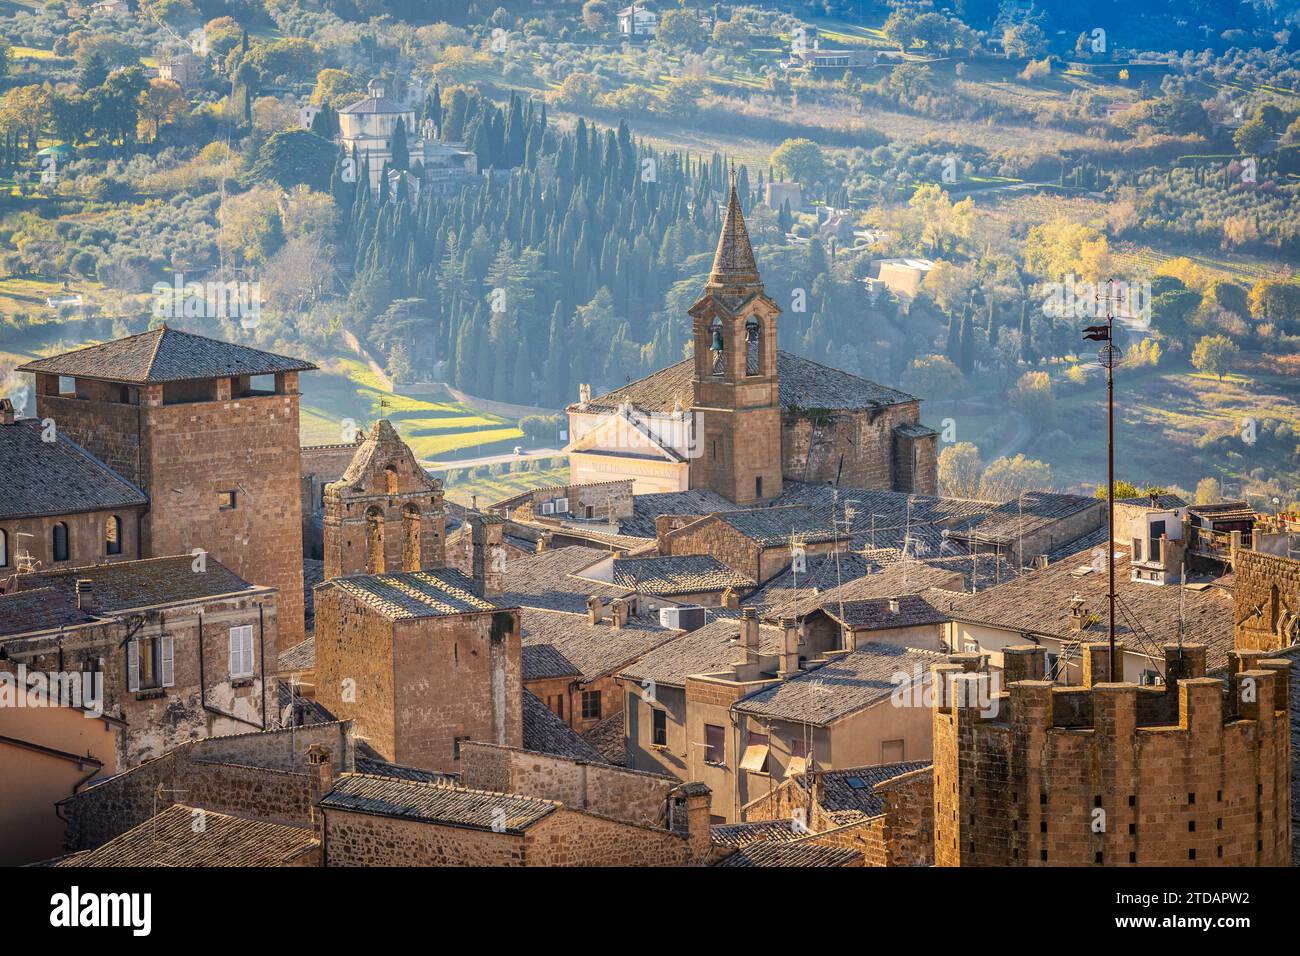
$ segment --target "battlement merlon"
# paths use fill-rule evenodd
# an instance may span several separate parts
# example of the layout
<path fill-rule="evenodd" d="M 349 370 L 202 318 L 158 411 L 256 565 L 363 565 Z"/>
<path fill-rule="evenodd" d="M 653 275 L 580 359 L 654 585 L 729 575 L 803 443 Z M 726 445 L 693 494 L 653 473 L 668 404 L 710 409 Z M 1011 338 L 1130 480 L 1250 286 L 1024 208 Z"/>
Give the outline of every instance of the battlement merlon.
<path fill-rule="evenodd" d="M 1024 733 L 1034 726 L 1042 730 L 1102 730 L 1120 735 L 1142 728 L 1197 730 L 1244 720 L 1255 721 L 1265 733 L 1289 713 L 1290 661 L 1265 657 L 1265 652 L 1233 652 L 1229 658 L 1228 687 L 1222 679 L 1206 676 L 1206 646 L 1169 644 L 1164 647 L 1166 684 L 1146 687 L 1130 682 L 1094 681 L 1108 674 L 1108 648 L 1106 644 L 1084 645 L 1085 684 L 1065 687 L 1044 679 L 1046 649 L 1033 644 L 1004 648 L 1004 669 L 998 674 L 980 654 L 957 654 L 931 667 L 934 710 L 956 716 L 964 713 L 966 721 L 1004 725 Z"/>

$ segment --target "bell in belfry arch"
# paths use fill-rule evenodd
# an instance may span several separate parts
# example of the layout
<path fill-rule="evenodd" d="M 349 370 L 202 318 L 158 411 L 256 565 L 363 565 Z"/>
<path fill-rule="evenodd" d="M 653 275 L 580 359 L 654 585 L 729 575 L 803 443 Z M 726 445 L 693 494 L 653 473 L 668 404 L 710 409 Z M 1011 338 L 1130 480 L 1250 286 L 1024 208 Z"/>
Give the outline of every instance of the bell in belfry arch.
<path fill-rule="evenodd" d="M 723 341 L 721 328 L 715 326 L 712 331 L 712 336 L 710 350 L 716 352 L 723 352 Z"/>
<path fill-rule="evenodd" d="M 758 341 L 759 331 L 759 325 L 756 319 L 751 317 L 746 324 L 746 339 L 747 343 L 752 344 Z"/>

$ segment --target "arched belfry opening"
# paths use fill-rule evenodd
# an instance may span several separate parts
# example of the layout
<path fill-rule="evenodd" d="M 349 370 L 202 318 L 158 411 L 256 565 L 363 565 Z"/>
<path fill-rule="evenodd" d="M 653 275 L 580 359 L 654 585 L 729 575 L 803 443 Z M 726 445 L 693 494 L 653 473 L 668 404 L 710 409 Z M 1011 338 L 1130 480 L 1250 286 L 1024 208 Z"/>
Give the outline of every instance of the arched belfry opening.
<path fill-rule="evenodd" d="M 376 506 L 371 506 L 366 513 L 366 573 L 377 574 L 385 572 L 384 537 L 384 515 L 382 509 Z"/>

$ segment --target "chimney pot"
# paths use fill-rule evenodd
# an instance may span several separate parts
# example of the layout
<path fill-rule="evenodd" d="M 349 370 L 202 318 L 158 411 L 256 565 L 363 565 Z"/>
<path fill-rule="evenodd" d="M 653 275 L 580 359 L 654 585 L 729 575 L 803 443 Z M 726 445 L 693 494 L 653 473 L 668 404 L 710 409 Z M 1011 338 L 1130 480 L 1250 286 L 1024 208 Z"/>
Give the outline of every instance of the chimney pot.
<path fill-rule="evenodd" d="M 15 424 L 16 416 L 14 405 L 9 398 L 0 399 L 0 425 L 8 426 Z"/>
<path fill-rule="evenodd" d="M 797 620 L 793 617 L 786 616 L 779 619 L 783 634 L 782 650 L 778 668 L 778 677 L 785 678 L 799 671 L 798 655 L 799 637 L 799 628 Z"/>
<path fill-rule="evenodd" d="M 588 597 L 586 602 L 587 606 L 589 622 L 592 624 L 600 623 L 603 619 L 604 608 L 603 601 L 598 597 L 593 595 Z"/>
<path fill-rule="evenodd" d="M 612 616 L 611 614 L 612 626 L 616 629 L 620 629 L 626 626 L 629 614 L 629 605 L 627 601 L 620 598 L 613 601 L 611 605 Z"/>
<path fill-rule="evenodd" d="M 76 603 L 79 609 L 90 611 L 94 609 L 93 581 L 91 579 L 76 579 L 75 585 Z"/>

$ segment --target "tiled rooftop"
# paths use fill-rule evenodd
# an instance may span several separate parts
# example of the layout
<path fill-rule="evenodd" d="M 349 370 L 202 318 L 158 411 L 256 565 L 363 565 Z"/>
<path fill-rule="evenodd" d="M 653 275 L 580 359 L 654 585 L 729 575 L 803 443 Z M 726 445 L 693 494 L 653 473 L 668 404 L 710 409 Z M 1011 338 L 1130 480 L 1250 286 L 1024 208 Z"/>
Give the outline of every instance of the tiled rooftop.
<path fill-rule="evenodd" d="M 336 588 L 371 607 L 391 620 L 411 619 L 492 611 L 512 607 L 510 603 L 478 596 L 475 592 L 473 580 L 451 567 L 432 570 L 335 578 L 325 582 L 320 588 Z"/>
<path fill-rule="evenodd" d="M 714 865 L 720 867 L 751 867 L 800 868 L 858 866 L 862 858 L 860 851 L 851 848 L 826 846 L 810 842 L 778 842 L 770 840 L 760 840 L 747 845 Z"/>
<path fill-rule="evenodd" d="M 469 790 L 438 783 L 409 781 L 358 774 L 344 774 L 336 780 L 334 788 L 319 801 L 326 808 L 483 830 L 512 833 L 520 833 L 555 810 L 560 805 L 555 802 L 516 795 Z"/>
<path fill-rule="evenodd" d="M 620 676 L 634 681 L 651 680 L 667 686 L 684 686 L 687 676 L 716 671 L 735 661 L 737 653 L 740 622 L 734 618 L 718 617 L 698 629 L 648 653 L 622 670 Z M 777 653 L 783 637 L 779 628 L 762 625 L 760 629 L 760 652 L 768 655 Z"/>
<path fill-rule="evenodd" d="M 10 425 L 0 425 L 0 473 L 3 477 L 4 493 L 0 497 L 0 519 L 66 514 L 142 506 L 149 502 L 144 492 L 127 481 L 56 429 L 54 442 L 42 441 L 43 429 L 39 419 L 21 419 Z M 16 551 L 21 542 L 9 541 L 10 552 Z"/>
<path fill-rule="evenodd" d="M 313 363 L 162 326 L 146 332 L 27 363 L 16 370 L 136 384 L 174 382 L 238 376 L 257 376 L 282 372 L 317 369 Z"/>
<path fill-rule="evenodd" d="M 87 623 L 95 619 L 94 615 L 77 608 L 75 602 L 62 591 L 50 586 L 0 595 L 0 637 L 55 629 Z"/>
<path fill-rule="evenodd" d="M 62 867 L 256 867 L 278 866 L 318 846 L 311 829 L 252 820 L 175 804 L 95 849 L 65 857 L 55 865 Z M 194 827 L 195 813 L 201 813 L 204 825 L 199 831 Z"/>
<path fill-rule="evenodd" d="M 753 588 L 756 582 L 733 570 L 711 555 L 670 555 L 639 558 L 615 559 L 613 566 L 614 585 L 649 595 L 667 596 L 724 590 L 729 587 L 737 589 Z"/>
<path fill-rule="evenodd" d="M 1016 579 L 978 594 L 950 594 L 941 603 L 939 609 L 955 620 L 1066 640 L 1077 638 L 1069 605 L 1076 594 L 1083 598 L 1085 614 L 1093 616 L 1094 624 L 1083 632 L 1083 641 L 1105 640 L 1106 631 L 1108 576 L 1105 569 L 1082 572 L 1093 565 L 1090 548 L 1043 568 L 1024 572 Z M 1226 653 L 1233 648 L 1234 611 L 1230 575 L 1187 587 L 1130 581 L 1127 545 L 1116 545 L 1117 640 L 1125 646 L 1159 655 L 1159 645 L 1178 639 L 1180 617 L 1183 642 L 1207 644 L 1207 665 L 1212 668 L 1226 665 Z"/>
<path fill-rule="evenodd" d="M 914 396 L 782 350 L 777 350 L 780 404 L 785 408 L 847 410 L 869 409 L 918 401 Z M 591 399 L 583 410 L 599 412 L 612 411 L 625 402 L 647 412 L 672 412 L 677 405 L 687 409 L 694 405 L 694 359 L 686 359 L 630 384 Z"/>
<path fill-rule="evenodd" d="M 735 711 L 756 716 L 824 726 L 889 697 L 899 685 L 894 676 L 901 674 L 911 677 L 917 669 L 926 674 L 931 664 L 941 662 L 946 658 L 934 652 L 904 648 L 884 643 L 868 643 L 857 649 L 743 698 L 734 705 Z"/>
<path fill-rule="evenodd" d="M 628 589 L 577 578 L 576 573 L 609 556 L 609 551 L 596 548 L 572 546 L 550 550 L 539 554 L 507 560 L 505 569 L 503 591 L 498 600 L 513 606 L 585 613 L 587 596 L 596 595 L 607 600 L 628 595 Z"/>
<path fill-rule="evenodd" d="M 605 757 L 547 707 L 538 697 L 525 690 L 523 694 L 523 746 L 526 750 L 596 763 L 606 763 Z M 620 745 L 622 738 L 622 715 L 618 714 L 619 731 Z"/>
<path fill-rule="evenodd" d="M 197 600 L 255 590 L 254 586 L 243 580 L 209 554 L 201 571 L 194 570 L 194 557 L 182 555 L 35 572 L 18 576 L 18 587 L 22 590 L 53 587 L 73 599 L 77 580 L 86 579 L 93 583 L 92 601 L 97 613 L 117 613 L 132 609 Z"/>
<path fill-rule="evenodd" d="M 530 609 L 521 612 L 524 677 L 526 681 L 546 678 L 571 676 L 592 680 L 616 671 L 650 651 L 679 637 L 680 632 L 662 628 L 657 624 L 633 618 L 622 628 L 615 628 L 608 618 L 593 625 L 586 614 Z"/>

